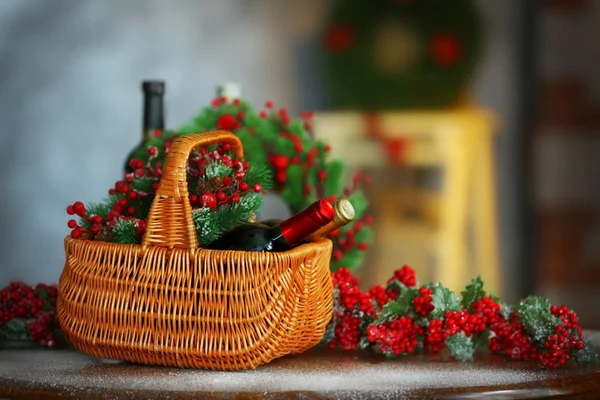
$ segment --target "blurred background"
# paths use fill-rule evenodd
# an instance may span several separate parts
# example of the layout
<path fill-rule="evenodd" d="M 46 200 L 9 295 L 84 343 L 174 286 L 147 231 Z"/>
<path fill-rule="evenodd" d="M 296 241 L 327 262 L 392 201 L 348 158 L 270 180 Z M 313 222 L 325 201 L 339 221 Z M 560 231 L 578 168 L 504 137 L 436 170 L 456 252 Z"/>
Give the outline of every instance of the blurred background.
<path fill-rule="evenodd" d="M 588 0 L 507 1 L 466 1 L 382 0 L 337 2 L 329 0 L 175 0 L 69 1 L 4 0 L 0 2 L 0 145 L 4 194 L 0 199 L 0 287 L 15 279 L 32 283 L 57 281 L 64 262 L 63 238 L 67 233 L 65 207 L 74 201 L 93 202 L 101 199 L 120 174 L 125 154 L 139 142 L 141 126 L 141 79 L 163 79 L 167 82 L 166 103 L 167 127 L 178 127 L 210 103 L 218 85 L 226 81 L 239 83 L 244 98 L 259 106 L 269 99 L 293 113 L 316 111 L 315 133 L 331 143 L 335 153 L 352 167 L 369 171 L 374 180 L 368 193 L 376 218 L 376 243 L 360 273 L 366 284 L 380 282 L 403 263 L 414 266 L 422 280 L 435 279 L 463 284 L 478 272 L 505 299 L 513 302 L 530 293 L 546 295 L 556 304 L 567 303 L 579 313 L 584 327 L 600 328 L 600 309 L 594 306 L 600 286 L 600 164 L 600 46 L 600 2 Z"/>

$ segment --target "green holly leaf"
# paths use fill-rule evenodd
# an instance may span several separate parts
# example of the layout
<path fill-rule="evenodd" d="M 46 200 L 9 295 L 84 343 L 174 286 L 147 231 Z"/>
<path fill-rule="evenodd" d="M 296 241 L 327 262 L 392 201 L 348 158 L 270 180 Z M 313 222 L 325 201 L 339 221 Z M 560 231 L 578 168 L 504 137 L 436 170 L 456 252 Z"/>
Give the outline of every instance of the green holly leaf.
<path fill-rule="evenodd" d="M 582 365 L 595 365 L 599 363 L 598 356 L 593 345 L 590 341 L 584 341 L 584 349 L 572 351 L 571 355 L 577 364 Z"/>
<path fill-rule="evenodd" d="M 384 305 L 382 310 L 378 315 L 376 322 L 377 323 L 387 322 L 397 318 L 409 315 L 414 316 L 413 303 L 414 298 L 418 295 L 418 289 L 405 287 L 395 301 L 391 301 Z"/>
<path fill-rule="evenodd" d="M 511 313 L 512 315 L 513 309 L 510 305 L 502 303 L 501 302 L 500 313 L 507 322 L 510 318 Z"/>
<path fill-rule="evenodd" d="M 526 331 L 531 336 L 533 340 L 539 343 L 545 341 L 548 336 L 554 333 L 556 326 L 560 323 L 560 319 L 551 314 L 550 309 L 550 302 L 548 299 L 537 296 L 531 296 L 519 303 L 516 309 L 516 312 Z"/>
<path fill-rule="evenodd" d="M 31 340 L 28 329 L 29 320 L 22 318 L 13 318 L 0 327 L 0 340 L 15 341 L 26 341 Z"/>
<path fill-rule="evenodd" d="M 488 345 L 491 334 L 491 332 L 489 329 L 482 332 L 473 335 L 472 339 L 475 349 L 484 349 L 488 348 Z"/>
<path fill-rule="evenodd" d="M 392 279 L 388 284 L 386 288 L 387 290 L 391 290 L 396 292 L 401 293 L 408 287 L 403 284 L 403 283 L 396 279 Z"/>
<path fill-rule="evenodd" d="M 445 343 L 451 356 L 461 361 L 473 361 L 474 347 L 473 342 L 471 338 L 464 335 L 465 334 L 461 332 L 457 334 L 446 339 Z"/>
<path fill-rule="evenodd" d="M 360 338 L 359 347 L 362 351 L 363 350 L 373 346 L 373 343 L 369 342 L 368 338 L 367 336 L 363 336 Z"/>
<path fill-rule="evenodd" d="M 325 196 L 328 197 L 334 195 L 338 195 L 341 193 L 344 181 L 344 171 L 345 167 L 343 163 L 339 160 L 333 160 L 326 164 L 326 169 L 327 177 L 325 183 Z"/>
<path fill-rule="evenodd" d="M 430 318 L 434 319 L 438 319 L 443 317 L 446 311 L 460 311 L 460 303 L 458 298 L 453 291 L 445 287 L 439 283 L 432 287 L 433 291 L 432 298 L 432 304 L 435 308 L 430 314 Z"/>
<path fill-rule="evenodd" d="M 471 307 L 474 302 L 482 299 L 487 293 L 483 290 L 483 282 L 480 276 L 472 280 L 470 284 L 466 286 L 465 291 L 461 292 L 462 300 L 462 306 L 466 309 L 471 310 Z"/>
<path fill-rule="evenodd" d="M 324 334 L 321 340 L 321 343 L 326 344 L 330 343 L 333 339 L 335 335 L 335 322 L 332 320 L 327 326 Z"/>

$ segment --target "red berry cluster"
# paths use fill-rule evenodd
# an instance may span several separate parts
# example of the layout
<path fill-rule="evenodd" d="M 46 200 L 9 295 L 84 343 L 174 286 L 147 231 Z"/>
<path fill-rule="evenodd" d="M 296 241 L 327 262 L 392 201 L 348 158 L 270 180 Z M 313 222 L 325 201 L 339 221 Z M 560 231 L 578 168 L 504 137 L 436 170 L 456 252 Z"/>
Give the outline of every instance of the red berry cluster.
<path fill-rule="evenodd" d="M 531 339 L 527 334 L 523 325 L 516 314 L 512 313 L 509 321 L 505 321 L 503 317 L 491 326 L 494 335 L 488 343 L 489 349 L 495 353 L 504 353 L 513 358 L 526 360 L 533 359 L 537 359 L 539 355 L 537 347 L 533 344 Z"/>
<path fill-rule="evenodd" d="M 432 297 L 436 292 L 429 286 L 416 287 L 416 277 L 413 269 L 403 265 L 389 280 L 387 289 L 378 285 L 365 292 L 359 291 L 358 280 L 347 269 L 341 268 L 331 275 L 336 289 L 333 336 L 328 343 L 331 348 L 339 345 L 349 351 L 368 344 L 378 346 L 381 351 L 389 355 L 411 354 L 421 345 L 428 351 L 436 353 L 451 345 L 447 340 L 457 335 L 464 337 L 458 346 L 473 345 L 469 338 L 482 333 L 490 333 L 488 348 L 495 353 L 506 354 L 514 359 L 529 360 L 538 360 L 541 366 L 552 368 L 560 367 L 571 358 L 574 352 L 584 349 L 583 337 L 576 314 L 565 306 L 553 306 L 547 311 L 560 321 L 553 332 L 541 343 L 534 341 L 533 334 L 526 329 L 517 311 L 513 311 L 507 320 L 503 317 L 501 304 L 476 287 L 470 286 L 475 292 L 475 298 L 463 308 L 457 306 L 455 300 L 442 315 L 433 312 L 435 308 Z M 402 299 L 398 306 L 389 308 L 384 306 L 397 300 L 399 295 Z M 405 310 L 403 314 L 394 314 L 396 307 Z M 412 308 L 405 306 L 407 298 L 411 301 Z M 405 286 L 394 285 L 395 281 Z M 545 312 L 538 308 L 536 312 Z M 458 345 L 453 341 L 452 346 Z"/>
<path fill-rule="evenodd" d="M 9 285 L 0 291 L 0 328 L 13 319 L 20 319 L 28 321 L 27 326 L 28 333 L 32 340 L 38 342 L 44 346 L 54 347 L 55 341 L 52 331 L 52 326 L 54 322 L 54 310 L 57 294 L 57 290 L 56 286 L 52 285 L 39 284 L 34 287 L 29 286 L 22 282 L 14 282 Z"/>
<path fill-rule="evenodd" d="M 387 282 L 388 287 L 387 291 L 389 298 L 394 299 L 399 295 L 398 291 L 391 288 L 390 289 L 390 285 L 393 281 L 397 281 L 401 283 L 405 286 L 410 287 L 416 286 L 417 282 L 416 275 L 413 269 L 406 265 L 403 266 L 403 267 L 395 271 L 393 275 Z"/>
<path fill-rule="evenodd" d="M 334 246 L 332 254 L 332 259 L 335 261 L 343 260 L 344 254 L 354 249 L 361 251 L 366 251 L 369 245 L 365 242 L 358 242 L 356 239 L 356 235 L 363 229 L 364 225 L 370 225 L 373 221 L 372 216 L 368 215 L 360 219 L 357 219 L 348 229 L 342 230 L 338 229 L 331 232 L 328 237 L 333 241 Z M 335 201 L 335 197 L 327 199 L 332 202 Z"/>
<path fill-rule="evenodd" d="M 364 322 L 373 318 L 379 308 L 378 305 L 387 303 L 387 299 L 383 288 L 377 289 L 367 292 L 361 292 L 358 286 L 359 282 L 357 277 L 352 275 L 347 268 L 341 268 L 331 275 L 337 295 L 335 301 L 334 320 L 338 321 L 335 326 L 334 336 L 329 343 L 330 348 L 340 345 L 346 350 L 350 350 L 358 348 L 361 336 L 364 329 Z"/>
<path fill-rule="evenodd" d="M 443 329 L 444 323 L 443 319 L 431 319 L 428 325 L 424 344 L 427 349 L 433 353 L 437 353 L 442 350 L 445 346 L 444 341 L 450 336 L 449 332 Z"/>
<path fill-rule="evenodd" d="M 434 308 L 432 301 L 431 295 L 434 294 L 432 288 L 422 287 L 418 289 L 420 294 L 413 299 L 414 307 L 416 313 L 423 317 L 427 316 Z"/>
<path fill-rule="evenodd" d="M 231 174 L 222 178 L 215 186 L 204 187 L 201 192 L 189 194 L 189 199 L 193 209 L 204 207 L 211 208 L 216 208 L 226 204 L 236 203 L 240 201 L 242 196 L 250 192 L 261 193 L 263 187 L 259 184 L 255 184 L 251 187 L 244 180 L 250 165 L 247 161 L 243 161 L 230 155 L 231 147 L 230 143 L 218 146 L 213 152 L 204 147 L 196 149 L 192 152 L 188 166 L 188 173 L 198 178 L 205 176 L 207 167 L 215 162 L 219 162 L 224 166 L 232 169 Z"/>
<path fill-rule="evenodd" d="M 81 226 L 75 219 L 71 219 L 66 223 L 71 230 L 71 237 L 75 239 L 84 238 L 92 238 L 101 231 L 103 226 L 112 227 L 120 219 L 136 221 L 135 232 L 140 239 L 146 231 L 145 215 L 139 215 L 141 210 L 145 210 L 148 206 L 148 201 L 155 196 L 163 170 L 161 162 L 157 160 L 159 153 L 157 146 L 148 146 L 148 160 L 132 159 L 129 163 L 132 172 L 126 172 L 123 179 L 116 182 L 108 192 L 111 196 L 115 195 L 120 196 L 105 216 L 90 214 L 82 202 L 78 201 L 68 206 L 66 210 L 69 215 L 78 215 L 81 220 Z M 196 178 L 204 177 L 208 165 L 216 162 L 231 168 L 232 172 L 230 176 L 224 177 L 217 187 L 211 187 L 200 193 L 192 193 L 188 196 L 193 209 L 202 207 L 215 208 L 225 204 L 239 202 L 244 194 L 251 192 L 262 193 L 263 187 L 257 183 L 251 187 L 244 179 L 249 167 L 249 163 L 230 156 L 231 144 L 224 144 L 211 151 L 206 148 L 194 149 L 188 163 L 188 174 Z M 145 190 L 135 189 L 134 180 L 143 178 L 149 180 L 150 184 Z M 164 142 L 164 153 L 168 153 L 173 139 L 166 138 Z M 226 118 L 217 124 L 224 130 L 228 127 Z M 154 136 L 160 136 L 160 131 Z"/>
<path fill-rule="evenodd" d="M 377 344 L 384 353 L 391 353 L 394 355 L 409 354 L 414 352 L 419 342 L 417 337 L 424 333 L 424 328 L 415 322 L 411 316 L 405 316 L 377 325 L 372 325 L 368 327 L 367 332 L 369 342 Z"/>

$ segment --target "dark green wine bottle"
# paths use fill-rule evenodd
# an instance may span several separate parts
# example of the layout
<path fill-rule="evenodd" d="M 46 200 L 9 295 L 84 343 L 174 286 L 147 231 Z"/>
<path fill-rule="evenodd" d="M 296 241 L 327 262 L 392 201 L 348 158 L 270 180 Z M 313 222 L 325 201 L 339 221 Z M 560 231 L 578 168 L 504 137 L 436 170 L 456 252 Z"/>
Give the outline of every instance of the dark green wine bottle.
<path fill-rule="evenodd" d="M 284 220 L 280 219 L 269 219 L 267 220 L 259 221 L 259 223 L 271 227 L 281 224 Z"/>
<path fill-rule="evenodd" d="M 226 233 L 220 238 L 208 245 L 207 249 L 248 251 L 261 252 L 277 252 L 286 251 L 296 246 L 309 235 L 332 221 L 334 217 L 334 210 L 331 204 L 325 200 L 318 200 L 305 209 L 278 224 L 271 226 L 260 223 L 250 223 L 241 225 Z"/>
<path fill-rule="evenodd" d="M 163 130 L 165 125 L 164 108 L 164 104 L 165 82 L 156 80 L 142 81 L 143 101 L 142 139 L 142 140 L 127 156 L 124 169 L 126 173 L 134 172 L 129 163 L 134 159 L 139 159 L 143 161 L 147 161 L 148 155 L 147 148 L 154 131 L 159 130 Z"/>

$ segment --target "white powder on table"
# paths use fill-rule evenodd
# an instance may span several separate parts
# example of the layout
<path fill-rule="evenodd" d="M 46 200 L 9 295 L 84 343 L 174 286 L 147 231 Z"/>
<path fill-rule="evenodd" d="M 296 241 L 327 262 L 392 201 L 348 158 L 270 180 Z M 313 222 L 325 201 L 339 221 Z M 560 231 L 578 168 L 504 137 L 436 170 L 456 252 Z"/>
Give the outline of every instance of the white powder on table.
<path fill-rule="evenodd" d="M 496 386 L 500 388 L 506 385 L 538 381 L 587 372 L 581 369 L 566 369 L 552 372 L 538 370 L 533 363 L 512 361 L 501 358 L 494 359 L 490 362 L 469 362 L 463 363 L 432 356 L 413 356 L 392 360 L 381 358 L 381 362 L 356 357 L 351 354 L 332 355 L 325 353 L 310 352 L 304 355 L 283 357 L 253 371 L 223 372 L 138 365 L 95 359 L 78 352 L 63 350 L 1 350 L 0 355 L 0 378 L 21 382 L 32 387 L 48 386 L 57 388 L 100 393 L 105 389 L 128 391 L 145 390 L 150 391 L 173 392 L 238 393 L 271 393 L 296 391 L 334 394 L 359 398 L 367 393 L 383 398 L 397 397 L 410 391 L 454 387 Z"/>

